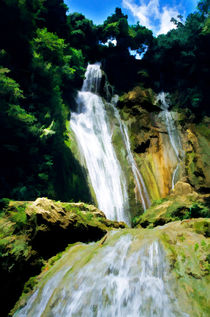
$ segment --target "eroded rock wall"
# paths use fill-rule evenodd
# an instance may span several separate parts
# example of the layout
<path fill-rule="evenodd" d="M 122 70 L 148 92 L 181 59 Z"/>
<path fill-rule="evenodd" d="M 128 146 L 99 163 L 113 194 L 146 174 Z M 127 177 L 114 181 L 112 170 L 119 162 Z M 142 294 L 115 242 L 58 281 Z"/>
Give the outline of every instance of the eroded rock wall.
<path fill-rule="evenodd" d="M 185 110 L 172 107 L 170 114 L 174 122 L 181 144 L 178 155 L 174 152 L 164 118 L 163 112 L 157 104 L 155 95 L 151 90 L 147 90 L 136 87 L 133 91 L 126 94 L 121 97 L 118 104 L 122 119 L 125 121 L 128 128 L 133 151 L 136 162 L 141 173 L 152 201 L 165 197 L 171 192 L 174 173 L 177 167 L 175 183 L 181 179 L 191 184 L 194 189 L 200 191 L 207 193 L 210 187 L 210 159 L 209 155 L 210 141 L 209 127 L 210 123 L 209 118 L 204 118 L 202 122 L 193 124 L 194 118 L 188 114 Z"/>

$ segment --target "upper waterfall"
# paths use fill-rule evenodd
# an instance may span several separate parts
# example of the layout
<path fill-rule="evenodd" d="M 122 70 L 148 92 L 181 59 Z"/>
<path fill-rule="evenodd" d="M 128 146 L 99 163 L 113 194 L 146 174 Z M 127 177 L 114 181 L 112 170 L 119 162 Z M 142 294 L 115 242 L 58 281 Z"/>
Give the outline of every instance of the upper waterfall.
<path fill-rule="evenodd" d="M 101 82 L 102 74 L 100 67 L 100 63 L 98 63 L 91 65 L 90 63 L 88 66 L 85 75 L 85 79 L 83 83 L 82 90 L 83 91 L 97 93 L 99 92 Z"/>
<path fill-rule="evenodd" d="M 130 222 L 128 211 L 128 199 L 126 179 L 116 155 L 112 142 L 112 134 L 107 114 L 106 115 L 105 104 L 102 98 L 95 93 L 99 92 L 102 75 L 100 64 L 96 64 L 92 65 L 88 65 L 82 89 L 77 95 L 78 112 L 72 113 L 70 124 L 73 131 L 76 137 L 81 155 L 84 157 L 93 189 L 95 193 L 99 208 L 104 212 L 109 219 L 114 219 L 120 221 L 124 221 L 129 224 Z"/>

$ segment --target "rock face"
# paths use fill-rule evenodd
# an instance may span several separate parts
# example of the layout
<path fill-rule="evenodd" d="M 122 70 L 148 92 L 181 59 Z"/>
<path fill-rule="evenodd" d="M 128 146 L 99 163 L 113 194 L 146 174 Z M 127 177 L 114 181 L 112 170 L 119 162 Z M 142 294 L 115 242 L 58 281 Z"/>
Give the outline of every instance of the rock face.
<path fill-rule="evenodd" d="M 178 163 L 176 155 L 171 147 L 170 139 L 168 134 L 163 115 L 160 108 L 154 105 L 155 103 L 155 96 L 151 96 L 147 93 L 143 98 L 138 96 L 139 91 L 135 90 L 133 93 L 129 91 L 128 95 L 124 95 L 120 102 L 121 114 L 127 125 L 130 133 L 130 137 L 135 158 L 149 193 L 151 201 L 159 199 L 169 194 L 172 183 L 172 175 Z M 176 113 L 172 117 L 177 118 Z"/>
<path fill-rule="evenodd" d="M 192 186 L 188 183 L 180 181 L 178 181 L 175 185 L 173 191 L 172 189 L 172 194 L 176 196 L 183 195 L 187 195 L 193 192 L 193 190 Z"/>
<path fill-rule="evenodd" d="M 27 215 L 31 216 L 35 214 L 41 223 L 45 223 L 57 225 L 64 229 L 70 228 L 70 224 L 73 224 L 76 217 L 80 212 L 86 216 L 91 213 L 92 218 L 97 218 L 97 217 L 106 219 L 105 214 L 94 206 L 92 205 L 88 205 L 84 203 L 65 203 L 55 202 L 46 198 L 39 198 L 34 202 L 30 203 L 25 210 Z M 117 221 L 115 224 L 116 225 Z"/>
<path fill-rule="evenodd" d="M 210 123 L 209 118 L 204 118 L 202 122 L 195 124 L 183 110 L 173 111 L 169 111 L 180 139 L 182 146 L 177 156 L 171 145 L 171 141 L 167 129 L 163 111 L 155 104 L 155 99 L 154 95 L 146 89 L 137 88 L 120 98 L 119 105 L 121 112 L 121 116 L 128 126 L 132 147 L 136 162 L 141 173 L 152 201 L 165 197 L 170 194 L 172 188 L 173 178 L 175 176 L 175 183 L 179 180 L 185 177 L 187 182 L 191 185 L 193 189 L 202 193 L 208 193 L 210 189 L 210 158 L 209 154 L 210 142 Z M 176 175 L 174 174 L 177 167 Z"/>
<path fill-rule="evenodd" d="M 209 150 L 210 146 L 210 118 L 204 118 L 202 122 L 198 124 L 190 124 L 187 128 L 185 135 L 185 151 L 186 155 L 185 158 L 185 169 L 187 178 L 190 184 L 197 190 L 204 193 L 208 193 L 210 190 L 210 154 Z"/>
<path fill-rule="evenodd" d="M 166 224 L 173 221 L 186 219 L 203 217 L 208 218 L 210 217 L 210 195 L 206 194 L 202 195 L 195 192 L 189 184 L 185 182 L 179 181 L 175 186 L 170 196 L 167 197 L 153 203 L 151 207 L 147 209 L 145 213 L 138 217 L 134 218 L 134 222 L 133 225 L 138 227 L 138 226 L 146 228 L 146 227 L 151 228 L 162 225 Z"/>
<path fill-rule="evenodd" d="M 35 236 L 33 240 L 33 244 L 34 248 L 39 250 L 39 251 L 45 258 L 53 255 L 65 248 L 69 243 L 73 243 L 77 241 L 86 242 L 98 240 L 104 236 L 110 228 L 123 228 L 127 225 L 123 223 L 107 220 L 103 212 L 98 209 L 94 206 L 83 203 L 65 203 L 55 202 L 46 198 L 39 198 L 34 202 L 29 204 L 26 209 L 26 214 L 30 216 L 36 215 L 38 228 Z"/>
<path fill-rule="evenodd" d="M 55 202 L 46 198 L 39 198 L 34 202 L 17 202 L 11 201 L 8 207 L 1 212 L 0 223 L 0 262 L 1 306 L 1 316 L 7 316 L 9 311 L 17 300 L 21 293 L 25 282 L 31 277 L 39 273 L 44 263 L 50 257 L 64 250 L 70 244 L 78 241 L 85 242 L 96 241 L 102 238 L 109 231 L 112 229 L 126 228 L 126 224 L 107 220 L 103 213 L 94 206 L 83 203 L 65 203 Z"/>

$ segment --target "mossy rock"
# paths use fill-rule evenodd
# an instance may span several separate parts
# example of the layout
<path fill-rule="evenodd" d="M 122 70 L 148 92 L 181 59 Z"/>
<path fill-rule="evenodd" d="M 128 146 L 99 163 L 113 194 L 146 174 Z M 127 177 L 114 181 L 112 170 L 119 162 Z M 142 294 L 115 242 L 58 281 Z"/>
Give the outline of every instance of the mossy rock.
<path fill-rule="evenodd" d="M 169 223 L 169 222 L 174 221 L 187 219 L 204 217 L 205 218 L 209 218 L 210 216 L 209 199 L 209 195 L 205 195 L 199 194 L 190 190 L 187 194 L 184 190 L 182 195 L 175 195 L 176 191 L 167 197 L 153 202 L 150 208 L 147 209 L 144 214 L 140 216 L 135 218 L 133 222 L 136 227 L 140 226 L 146 228 L 146 227 L 151 228 Z M 188 188 L 186 185 L 184 189 Z"/>
<path fill-rule="evenodd" d="M 0 214 L 0 277 L 2 306 L 1 307 L 1 316 L 7 316 L 8 312 L 17 300 L 21 293 L 25 282 L 31 277 L 39 273 L 45 261 L 54 255 L 64 250 L 70 243 L 74 243 L 78 241 L 85 242 L 90 242 L 99 240 L 113 229 L 126 228 L 124 223 L 108 220 L 102 212 L 94 206 L 83 203 L 67 203 L 57 202 L 44 198 L 40 198 L 33 202 L 21 202 L 11 201 L 4 203 L 4 208 Z M 25 291 L 29 290 L 37 280 L 32 278 L 25 287 Z"/>
<path fill-rule="evenodd" d="M 133 90 L 121 96 L 118 103 L 119 108 L 124 108 L 122 107 L 130 108 L 132 112 L 133 110 L 135 113 L 134 105 L 138 105 L 143 107 L 149 111 L 159 111 L 159 108 L 156 106 L 155 101 L 155 95 L 152 89 L 146 89 L 142 87 L 138 86 L 136 86 Z"/>
<path fill-rule="evenodd" d="M 188 178 L 190 183 L 194 186 L 195 189 L 203 193 L 209 193 L 210 189 L 210 168 L 209 164 L 210 160 L 210 154 L 209 150 L 210 146 L 209 137 L 209 120 L 196 124 L 191 124 L 186 132 L 186 153 L 185 160 L 186 174 Z"/>

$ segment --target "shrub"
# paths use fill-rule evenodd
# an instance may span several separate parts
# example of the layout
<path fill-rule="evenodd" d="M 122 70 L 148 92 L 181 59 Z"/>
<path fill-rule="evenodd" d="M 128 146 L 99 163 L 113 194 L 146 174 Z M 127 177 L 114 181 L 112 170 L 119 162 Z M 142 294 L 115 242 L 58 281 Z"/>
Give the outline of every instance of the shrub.
<path fill-rule="evenodd" d="M 11 199 L 6 198 L 2 198 L 1 200 L 0 198 L 0 210 L 4 210 L 4 209 L 8 208 L 10 200 Z"/>
<path fill-rule="evenodd" d="M 210 217 L 210 211 L 208 207 L 202 204 L 197 203 L 193 203 L 191 207 L 190 208 L 190 213 L 192 218 L 200 218 L 198 217 L 206 218 Z"/>

